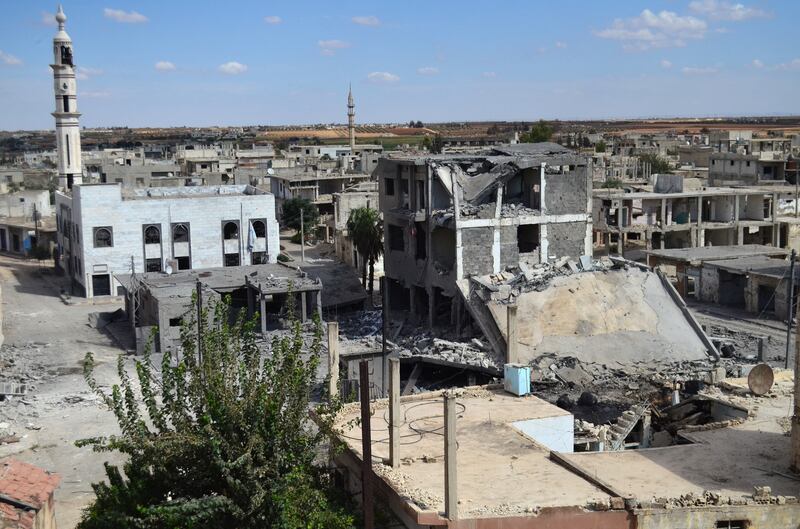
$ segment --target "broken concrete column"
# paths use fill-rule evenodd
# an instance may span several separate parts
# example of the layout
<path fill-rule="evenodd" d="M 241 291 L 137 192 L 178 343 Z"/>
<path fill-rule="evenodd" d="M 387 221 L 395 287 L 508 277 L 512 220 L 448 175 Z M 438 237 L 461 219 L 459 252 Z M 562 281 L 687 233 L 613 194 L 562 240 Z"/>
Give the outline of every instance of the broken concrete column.
<path fill-rule="evenodd" d="M 451 520 L 458 520 L 458 515 L 457 459 L 456 420 L 457 415 L 456 408 L 456 400 L 455 396 L 448 394 L 444 394 L 444 420 L 445 462 L 445 517 Z"/>
<path fill-rule="evenodd" d="M 518 350 L 517 327 L 517 306 L 509 304 L 507 307 L 507 346 L 506 363 L 518 363 Z"/>
<path fill-rule="evenodd" d="M 260 314 L 261 328 L 262 334 L 266 334 L 267 330 L 267 321 L 266 304 L 266 300 L 262 294 L 260 297 Z"/>
<path fill-rule="evenodd" d="M 389 431 L 390 441 L 389 452 L 390 466 L 395 469 L 400 467 L 400 454 L 399 456 L 400 435 L 399 431 L 401 419 L 400 418 L 400 365 L 399 358 L 395 357 L 389 358 L 390 372 L 390 378 L 389 382 L 390 386 L 389 403 Z"/>
<path fill-rule="evenodd" d="M 339 326 L 338 322 L 328 322 L 327 327 L 328 362 L 329 382 L 329 394 L 332 399 L 339 394 L 338 388 L 339 370 Z"/>

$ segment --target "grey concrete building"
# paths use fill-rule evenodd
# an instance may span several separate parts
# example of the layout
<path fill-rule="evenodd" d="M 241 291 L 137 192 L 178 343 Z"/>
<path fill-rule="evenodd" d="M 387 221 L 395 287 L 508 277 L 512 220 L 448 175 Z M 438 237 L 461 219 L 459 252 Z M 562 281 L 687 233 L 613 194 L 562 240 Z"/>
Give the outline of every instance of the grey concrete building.
<path fill-rule="evenodd" d="M 701 300 L 740 309 L 759 316 L 769 315 L 784 321 L 788 317 L 789 299 L 790 261 L 761 255 L 733 259 L 704 262 L 702 267 L 699 292 Z M 793 297 L 796 299 L 800 285 L 800 268 L 795 268 Z"/>
<path fill-rule="evenodd" d="M 343 262 L 359 270 L 363 262 L 348 233 L 347 224 L 351 212 L 355 209 L 365 207 L 379 209 L 378 183 L 374 181 L 366 181 L 349 187 L 341 192 L 333 194 L 334 215 L 327 221 L 328 233 L 332 233 L 332 237 L 337 258 Z M 383 259 L 381 258 L 375 264 L 375 271 L 376 277 L 381 277 L 383 268 Z"/>
<path fill-rule="evenodd" d="M 293 309 L 298 320 L 305 323 L 316 310 L 321 316 L 322 304 L 321 295 L 322 281 L 303 272 L 278 263 L 227 268 L 223 267 L 206 269 L 200 272 L 192 270 L 179 271 L 171 274 L 152 272 L 141 274 L 116 274 L 115 279 L 124 294 L 129 330 L 134 332 L 138 350 L 142 349 L 147 342 L 154 327 L 158 328 L 154 346 L 156 351 L 166 351 L 179 347 L 181 327 L 185 319 L 192 316 L 192 295 L 200 289 L 202 302 L 205 307 L 224 296 L 230 296 L 231 318 L 236 318 L 240 310 L 245 312 L 248 318 L 258 313 L 262 335 L 281 326 L 281 321 L 288 316 L 288 311 Z M 290 304 L 290 295 L 295 299 Z"/>
<path fill-rule="evenodd" d="M 644 250 L 751 244 L 787 245 L 788 231 L 781 223 L 778 208 L 781 200 L 794 197 L 795 188 L 787 186 L 764 187 L 710 188 L 688 191 L 662 193 L 645 191 L 626 192 L 618 189 L 599 189 L 594 191 L 594 225 L 597 246 L 623 253 L 629 241 L 636 241 Z"/>
<path fill-rule="evenodd" d="M 577 257 L 591 253 L 591 161 L 554 143 L 496 146 L 479 155 L 400 156 L 382 159 L 378 169 L 380 189 L 380 208 L 384 218 L 385 271 L 392 308 L 408 308 L 412 315 L 427 318 L 430 326 L 459 320 L 464 313 L 457 281 L 471 276 L 498 273 L 509 267 L 547 262 L 565 256 Z"/>

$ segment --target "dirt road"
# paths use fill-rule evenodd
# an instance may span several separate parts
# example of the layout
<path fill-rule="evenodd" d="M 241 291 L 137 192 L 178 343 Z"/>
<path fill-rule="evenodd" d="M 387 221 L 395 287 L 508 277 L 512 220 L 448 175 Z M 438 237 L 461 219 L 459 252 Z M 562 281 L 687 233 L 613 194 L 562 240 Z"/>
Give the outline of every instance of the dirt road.
<path fill-rule="evenodd" d="M 11 456 L 58 473 L 63 480 L 56 494 L 56 517 L 59 529 L 70 529 L 79 521 L 82 509 L 91 501 L 93 494 L 90 484 L 104 478 L 103 462 L 110 459 L 117 463 L 114 455 L 95 453 L 89 448 L 77 448 L 74 443 L 79 439 L 116 433 L 118 429 L 111 413 L 100 407 L 84 381 L 82 374 L 82 362 L 86 352 L 91 350 L 99 364 L 97 376 L 102 385 L 116 382 L 116 360 L 121 351 L 106 335 L 88 325 L 88 314 L 99 311 L 115 310 L 117 305 L 64 304 L 58 296 L 58 277 L 41 273 L 38 263 L 0 256 L 0 282 L 2 289 L 5 343 L 0 350 L 0 380 L 15 380 L 31 384 L 34 388 L 22 398 L 11 398 L 0 402 L 0 423 L 5 423 L 0 436 L 12 434 L 21 439 L 15 443 L 0 445 L 0 458 Z"/>

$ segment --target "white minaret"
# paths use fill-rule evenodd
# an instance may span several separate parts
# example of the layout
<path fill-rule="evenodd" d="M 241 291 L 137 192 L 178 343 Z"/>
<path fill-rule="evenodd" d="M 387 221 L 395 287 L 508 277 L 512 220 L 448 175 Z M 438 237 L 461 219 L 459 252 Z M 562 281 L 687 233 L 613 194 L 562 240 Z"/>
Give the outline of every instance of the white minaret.
<path fill-rule="evenodd" d="M 79 121 L 80 113 L 77 112 L 76 81 L 73 57 L 72 42 L 65 30 L 66 17 L 60 4 L 55 18 L 58 24 L 58 31 L 53 39 L 54 61 L 51 65 L 54 77 L 55 105 L 55 112 L 51 113 L 55 117 L 56 125 L 56 137 L 59 183 L 60 189 L 71 189 L 73 185 L 82 183 L 81 149 Z"/>
<path fill-rule="evenodd" d="M 351 86 L 349 89 L 347 106 L 348 110 L 348 120 L 349 142 L 351 150 L 351 155 L 354 154 L 355 144 L 355 108 L 353 96 Z"/>

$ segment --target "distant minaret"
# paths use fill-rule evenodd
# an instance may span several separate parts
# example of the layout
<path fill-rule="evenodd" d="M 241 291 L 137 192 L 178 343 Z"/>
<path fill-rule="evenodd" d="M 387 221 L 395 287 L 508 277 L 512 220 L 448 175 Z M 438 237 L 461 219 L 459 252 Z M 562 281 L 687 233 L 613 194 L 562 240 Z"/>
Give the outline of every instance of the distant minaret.
<path fill-rule="evenodd" d="M 349 142 L 351 150 L 351 154 L 354 153 L 355 145 L 355 108 L 353 96 L 351 86 L 349 89 L 347 106 L 348 110 L 348 120 Z"/>
<path fill-rule="evenodd" d="M 58 31 L 53 39 L 54 61 L 51 67 L 53 69 L 55 98 L 56 102 L 54 115 L 56 122 L 56 138 L 59 181 L 59 187 L 63 189 L 71 189 L 73 185 L 82 183 L 81 151 L 79 120 L 80 115 L 77 111 L 76 82 L 73 57 L 72 42 L 64 28 L 67 18 L 60 4 L 55 18 L 58 24 Z"/>

